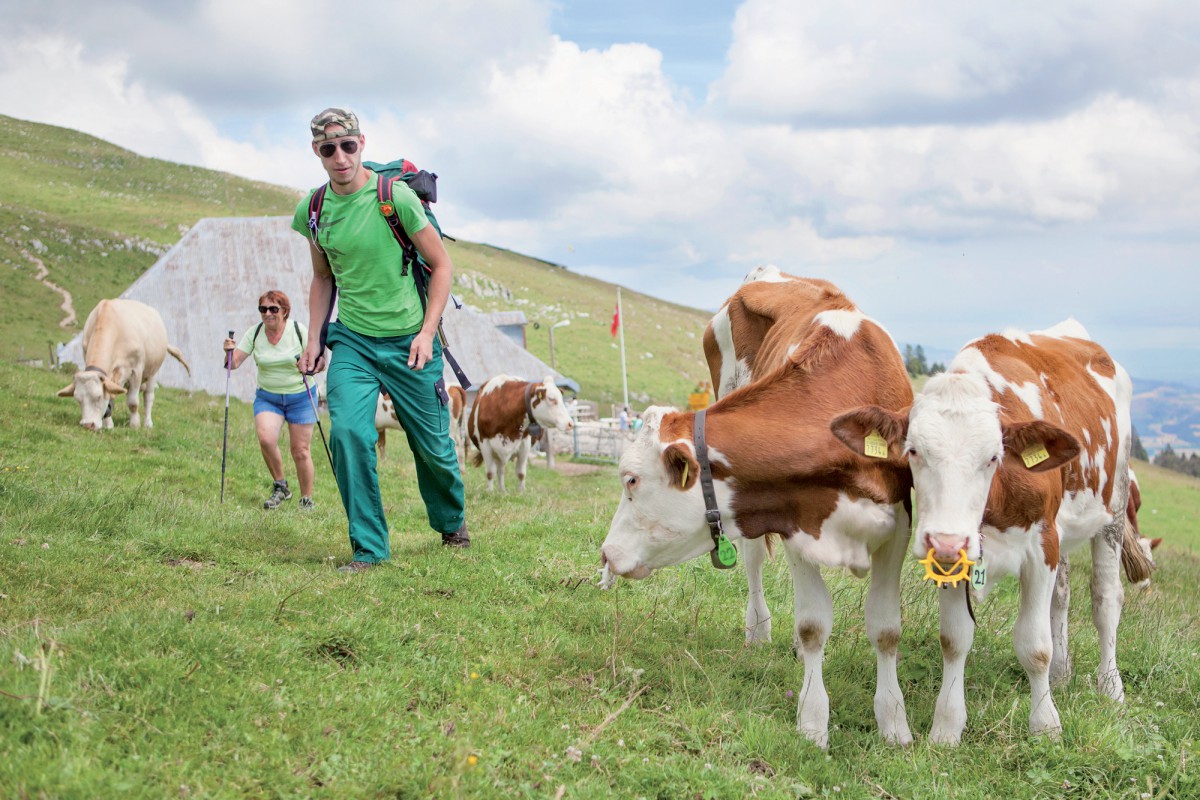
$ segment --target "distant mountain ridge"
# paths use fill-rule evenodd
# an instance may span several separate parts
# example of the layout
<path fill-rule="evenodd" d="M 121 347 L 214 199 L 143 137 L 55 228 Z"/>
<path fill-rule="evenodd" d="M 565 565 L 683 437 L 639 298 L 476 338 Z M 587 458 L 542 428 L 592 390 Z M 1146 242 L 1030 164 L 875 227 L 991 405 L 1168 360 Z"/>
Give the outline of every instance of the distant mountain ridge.
<path fill-rule="evenodd" d="M 1200 389 L 1183 384 L 1135 378 L 1132 412 L 1133 423 L 1148 454 L 1152 457 L 1168 444 L 1178 453 L 1185 455 L 1200 453 Z"/>

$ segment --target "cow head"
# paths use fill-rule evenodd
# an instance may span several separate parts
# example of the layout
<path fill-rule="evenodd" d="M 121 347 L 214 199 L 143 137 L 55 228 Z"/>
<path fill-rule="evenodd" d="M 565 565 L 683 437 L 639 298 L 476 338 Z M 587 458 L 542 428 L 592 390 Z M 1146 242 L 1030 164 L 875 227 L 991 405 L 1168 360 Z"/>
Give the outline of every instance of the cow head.
<path fill-rule="evenodd" d="M 698 480 L 699 468 L 691 436 L 678 437 L 679 427 L 668 424 L 681 416 L 673 409 L 652 406 L 643 413 L 643 426 L 622 455 L 619 464 L 622 494 L 601 551 L 601 562 L 613 573 L 631 579 L 645 579 L 653 570 L 689 560 L 712 550 L 713 543 L 705 517 L 705 506 Z M 718 483 L 715 488 L 720 502 L 723 486 Z M 726 531 L 733 527 L 726 515 Z"/>
<path fill-rule="evenodd" d="M 875 433 L 887 443 L 887 460 L 907 464 L 912 473 L 918 519 L 912 552 L 921 559 L 932 549 L 936 560 L 946 565 L 957 561 L 961 549 L 974 561 L 980 555 L 980 530 L 997 470 L 1037 473 L 1056 469 L 1074 459 L 1080 451 L 1076 438 L 1052 424 L 1039 420 L 1015 423 L 1004 421 L 984 377 L 971 373 L 950 373 L 931 378 L 906 415 L 872 407 L 856 409 L 834 419 L 830 426 L 835 436 L 850 448 L 863 455 L 865 439 Z"/>
<path fill-rule="evenodd" d="M 566 431 L 572 430 L 574 424 L 569 414 L 561 391 L 554 383 L 552 377 L 547 376 L 541 384 L 535 386 L 531 394 L 530 401 L 534 420 L 545 429 L 551 427 Z"/>
<path fill-rule="evenodd" d="M 83 370 L 75 373 L 73 382 L 56 393 L 60 397 L 74 397 L 82 408 L 81 426 L 91 430 L 98 430 L 104 427 L 112 427 L 112 419 L 109 411 L 111 400 L 114 396 L 126 393 L 126 389 L 96 370 Z"/>

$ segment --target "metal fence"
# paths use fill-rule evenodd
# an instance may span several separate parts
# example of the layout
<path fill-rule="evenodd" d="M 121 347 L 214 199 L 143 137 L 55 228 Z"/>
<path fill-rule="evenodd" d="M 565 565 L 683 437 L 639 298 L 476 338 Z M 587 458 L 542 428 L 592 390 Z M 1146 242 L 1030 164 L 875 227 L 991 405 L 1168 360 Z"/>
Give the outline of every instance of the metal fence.
<path fill-rule="evenodd" d="M 633 431 L 621 431 L 614 423 L 607 421 L 578 421 L 573 429 L 572 436 L 572 451 L 574 456 L 617 463 L 626 446 L 635 439 Z"/>

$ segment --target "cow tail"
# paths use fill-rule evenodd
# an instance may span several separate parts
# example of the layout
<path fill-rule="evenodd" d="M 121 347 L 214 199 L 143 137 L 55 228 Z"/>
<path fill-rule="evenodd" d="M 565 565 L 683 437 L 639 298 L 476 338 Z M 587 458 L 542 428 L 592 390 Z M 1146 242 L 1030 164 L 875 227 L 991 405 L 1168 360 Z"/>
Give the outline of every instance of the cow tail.
<path fill-rule="evenodd" d="M 190 366 L 183 356 L 179 348 L 168 344 L 166 349 L 168 353 L 181 363 L 187 372 L 190 377 Z"/>
<path fill-rule="evenodd" d="M 1121 557 L 1122 566 L 1130 583 L 1137 584 L 1150 578 L 1151 572 L 1155 567 L 1153 561 L 1147 557 L 1140 545 L 1138 533 L 1127 517 L 1124 521 L 1124 530 Z"/>

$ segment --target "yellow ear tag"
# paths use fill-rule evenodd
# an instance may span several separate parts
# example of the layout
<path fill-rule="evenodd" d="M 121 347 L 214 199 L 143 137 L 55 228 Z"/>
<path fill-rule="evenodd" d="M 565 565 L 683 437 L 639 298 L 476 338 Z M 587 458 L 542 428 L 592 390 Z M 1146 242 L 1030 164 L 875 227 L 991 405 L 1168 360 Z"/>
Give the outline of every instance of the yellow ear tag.
<path fill-rule="evenodd" d="M 681 482 L 681 488 L 686 488 L 687 481 L 689 472 L 690 463 L 685 461 L 684 465 L 683 474 Z"/>
<path fill-rule="evenodd" d="M 955 589 L 959 582 L 969 578 L 975 562 L 967 558 L 966 550 L 959 550 L 959 559 L 948 567 L 944 568 L 935 560 L 935 551 L 932 547 L 925 558 L 917 562 L 925 566 L 925 574 L 924 579 L 933 581 L 943 588 L 948 584 Z"/>
<path fill-rule="evenodd" d="M 877 430 L 872 430 L 870 434 L 864 439 L 864 455 L 873 458 L 886 459 L 888 456 L 888 443 Z"/>
<path fill-rule="evenodd" d="M 1030 445 L 1020 454 L 1026 468 L 1030 468 L 1049 459 L 1050 455 L 1043 443 L 1037 442 Z"/>

